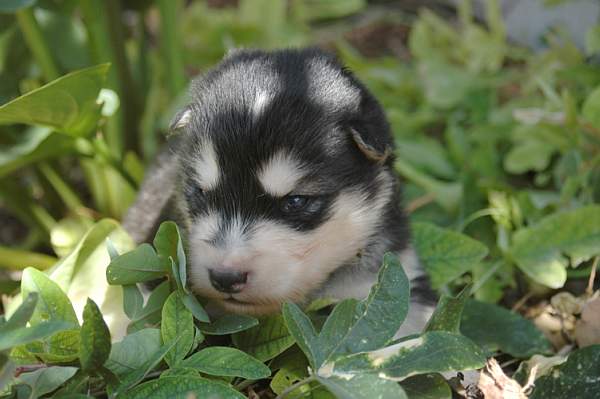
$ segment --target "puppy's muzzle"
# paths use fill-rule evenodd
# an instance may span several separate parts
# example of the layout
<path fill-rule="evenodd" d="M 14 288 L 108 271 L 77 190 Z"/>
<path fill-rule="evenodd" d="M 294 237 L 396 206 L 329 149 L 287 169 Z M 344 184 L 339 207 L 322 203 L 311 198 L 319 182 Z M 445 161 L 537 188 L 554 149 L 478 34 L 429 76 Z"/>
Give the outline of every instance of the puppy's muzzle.
<path fill-rule="evenodd" d="M 239 293 L 243 288 L 247 281 L 248 272 L 228 271 L 220 271 L 209 269 L 209 278 L 212 285 L 215 289 L 221 292 L 228 293 Z"/>

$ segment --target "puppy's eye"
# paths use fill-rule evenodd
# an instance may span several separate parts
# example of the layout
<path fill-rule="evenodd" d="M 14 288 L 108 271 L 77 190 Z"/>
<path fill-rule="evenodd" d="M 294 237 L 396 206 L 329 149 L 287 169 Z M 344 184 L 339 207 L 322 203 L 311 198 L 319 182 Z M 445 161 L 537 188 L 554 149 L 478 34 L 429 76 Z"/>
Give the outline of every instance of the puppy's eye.
<path fill-rule="evenodd" d="M 283 212 L 287 213 L 291 213 L 301 211 L 307 206 L 311 198 L 307 196 L 297 195 L 291 195 L 283 198 L 281 204 L 281 208 Z"/>

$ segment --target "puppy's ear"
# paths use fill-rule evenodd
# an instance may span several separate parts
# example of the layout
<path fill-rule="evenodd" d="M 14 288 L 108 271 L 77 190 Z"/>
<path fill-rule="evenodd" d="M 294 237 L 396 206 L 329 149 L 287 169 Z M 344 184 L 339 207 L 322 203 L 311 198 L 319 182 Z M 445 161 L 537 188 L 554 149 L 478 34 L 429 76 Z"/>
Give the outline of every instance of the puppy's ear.
<path fill-rule="evenodd" d="M 361 152 L 370 160 L 380 165 L 385 164 L 387 160 L 392 153 L 392 146 L 385 142 L 367 134 L 363 130 L 362 132 L 351 126 L 350 131 L 351 135 L 355 143 Z"/>
<path fill-rule="evenodd" d="M 181 110 L 177 112 L 171 121 L 169 125 L 169 134 L 173 134 L 180 130 L 184 128 L 190 123 L 192 116 L 192 111 L 191 106 L 188 105 Z"/>

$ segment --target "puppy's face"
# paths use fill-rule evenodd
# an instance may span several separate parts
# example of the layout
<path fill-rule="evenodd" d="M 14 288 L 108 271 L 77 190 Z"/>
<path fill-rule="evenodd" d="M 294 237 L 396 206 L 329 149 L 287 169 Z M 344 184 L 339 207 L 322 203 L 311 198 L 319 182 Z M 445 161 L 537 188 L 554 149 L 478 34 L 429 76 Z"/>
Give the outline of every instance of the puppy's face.
<path fill-rule="evenodd" d="M 263 314 L 277 311 L 284 301 L 301 302 L 308 293 L 318 288 L 334 270 L 354 260 L 380 226 L 383 212 L 394 191 L 394 178 L 388 167 L 369 159 L 368 149 L 376 152 L 354 129 L 367 126 L 361 121 L 365 92 L 342 69 L 320 53 L 290 52 L 252 53 L 232 57 L 198 83 L 193 90 L 194 102 L 180 117 L 179 124 L 185 127 L 186 135 L 181 152 L 181 183 L 179 201 L 186 214 L 190 257 L 190 283 L 195 293 L 212 299 L 227 311 L 251 314 Z"/>

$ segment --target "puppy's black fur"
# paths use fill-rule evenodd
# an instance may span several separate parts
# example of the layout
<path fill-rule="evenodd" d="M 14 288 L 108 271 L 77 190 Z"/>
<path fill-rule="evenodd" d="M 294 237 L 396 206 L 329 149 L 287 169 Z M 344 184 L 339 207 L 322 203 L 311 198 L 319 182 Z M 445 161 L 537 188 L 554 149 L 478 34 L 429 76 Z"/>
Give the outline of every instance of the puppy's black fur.
<path fill-rule="evenodd" d="M 307 299 L 317 296 L 337 281 L 346 281 L 349 274 L 375 276 L 385 252 L 403 253 L 410 250 L 410 237 L 407 220 L 401 208 L 401 192 L 398 179 L 393 170 L 393 140 L 389 125 L 379 103 L 353 74 L 339 64 L 333 56 L 316 49 L 292 49 L 272 52 L 253 50 L 238 51 L 228 56 L 220 65 L 195 81 L 191 88 L 192 100 L 190 105 L 176 116 L 173 125 L 180 130 L 170 152 L 163 155 L 144 184 L 139 199 L 126 217 L 124 225 L 139 242 L 150 239 L 159 222 L 165 218 L 177 220 L 186 233 L 210 213 L 217 210 L 220 216 L 217 230 L 203 241 L 215 247 L 223 247 L 233 220 L 241 221 L 244 239 L 252 241 L 256 221 L 271 221 L 300 234 L 308 235 L 334 218 L 334 208 L 342 192 L 356 192 L 361 194 L 366 202 L 380 203 L 385 192 L 385 203 L 377 215 L 377 228 L 373 230 L 363 247 L 357 249 L 357 256 L 341 260 L 325 281 L 321 281 L 306 294 Z M 300 191 L 292 194 L 308 194 L 308 204 L 299 212 L 285 213 L 283 205 L 287 198 L 266 193 L 257 176 L 257 171 L 276 153 L 290 154 L 300 162 L 306 172 L 298 184 Z M 207 141 L 211 142 L 217 157 L 220 176 L 217 186 L 207 190 L 198 184 L 197 152 Z M 431 297 L 425 283 L 413 292 L 422 294 L 415 301 L 430 303 Z M 416 281 L 424 281 L 418 265 L 411 265 L 415 270 L 406 272 Z"/>

